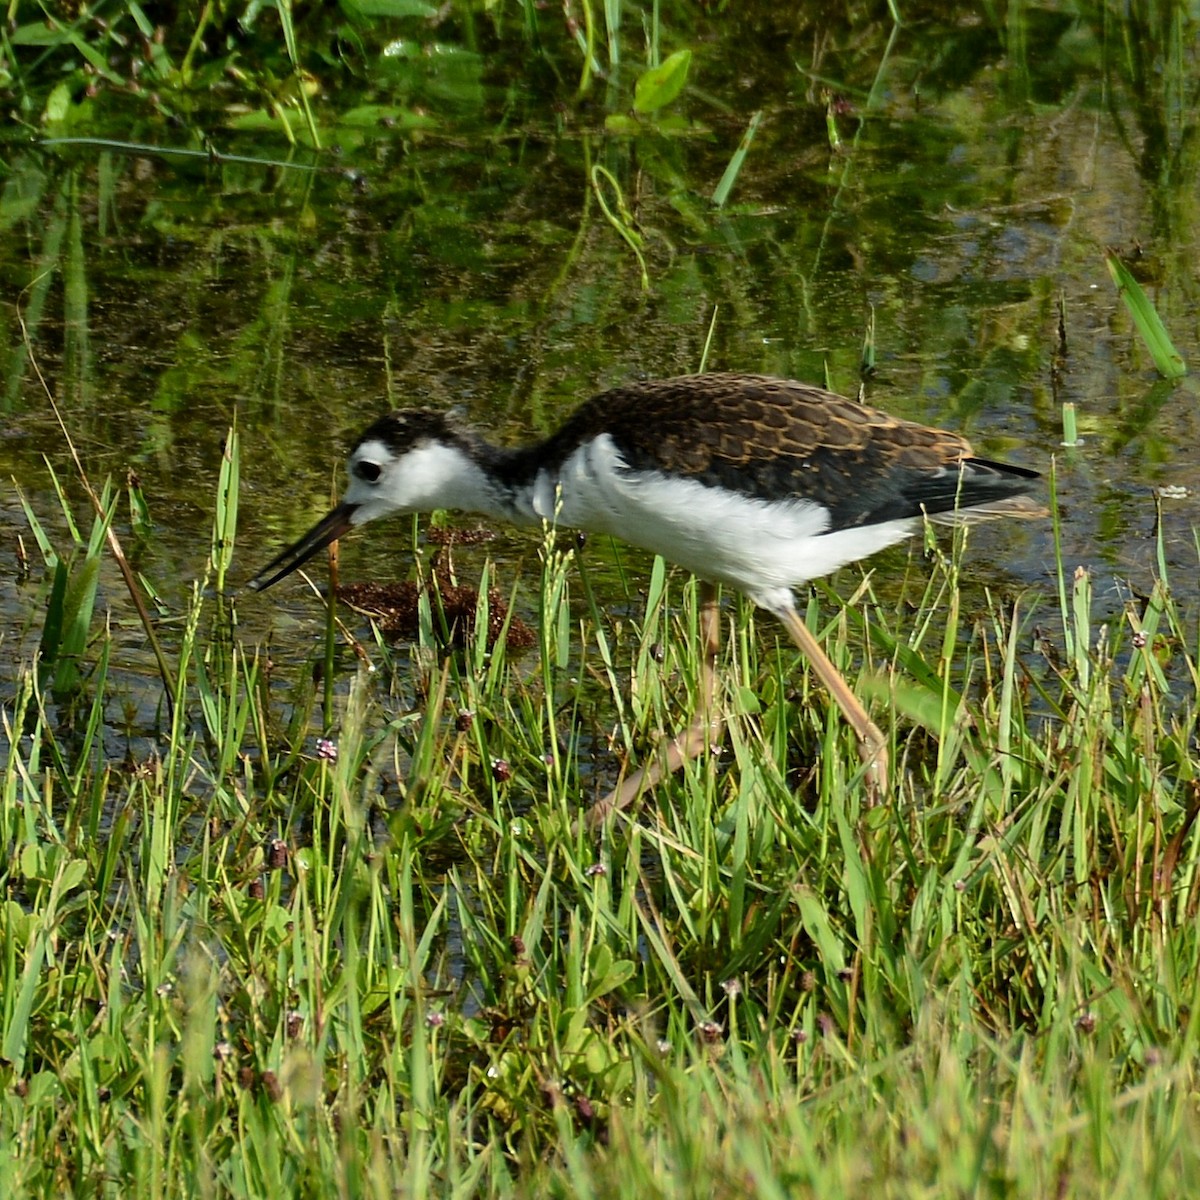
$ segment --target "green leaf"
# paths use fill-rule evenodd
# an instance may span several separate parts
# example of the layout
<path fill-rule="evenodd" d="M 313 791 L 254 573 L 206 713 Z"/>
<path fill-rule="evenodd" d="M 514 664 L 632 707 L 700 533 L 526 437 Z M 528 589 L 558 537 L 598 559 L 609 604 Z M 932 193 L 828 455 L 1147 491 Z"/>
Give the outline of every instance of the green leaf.
<path fill-rule="evenodd" d="M 63 636 L 65 599 L 69 580 L 69 574 L 66 564 L 60 559 L 54 565 L 54 577 L 51 593 L 47 606 L 41 642 L 40 657 L 49 668 L 57 664 Z"/>
<path fill-rule="evenodd" d="M 62 636 L 53 688 L 58 692 L 69 693 L 75 690 L 81 677 L 79 665 L 86 651 L 100 575 L 100 560 L 98 556 L 87 555 L 72 569 L 62 607 Z"/>
<path fill-rule="evenodd" d="M 215 513 L 212 530 L 210 561 L 216 576 L 217 590 L 223 590 L 225 574 L 232 560 L 236 536 L 240 471 L 239 441 L 236 428 L 231 428 L 227 436 L 220 469 Z"/>
<path fill-rule="evenodd" d="M 147 537 L 153 530 L 153 523 L 145 496 L 138 477 L 130 470 L 127 482 L 127 493 L 131 527 L 138 538 Z"/>
<path fill-rule="evenodd" d="M 592 954 L 589 966 L 591 975 L 591 984 L 588 991 L 587 1000 L 589 1004 L 622 986 L 635 974 L 635 964 L 629 959 L 616 959 L 612 951 L 607 945 L 601 944 Z"/>
<path fill-rule="evenodd" d="M 22 877 L 26 880 L 42 880 L 45 874 L 43 850 L 39 844 L 31 843 L 23 847 L 19 856 L 19 864 Z"/>
<path fill-rule="evenodd" d="M 684 49 L 674 53 L 656 67 L 650 69 L 640 76 L 635 85 L 634 111 L 644 114 L 657 111 L 674 101 L 686 84 L 691 60 L 691 50 Z"/>
<path fill-rule="evenodd" d="M 13 45 L 42 46 L 57 47 L 69 40 L 69 34 L 58 24 L 48 25 L 44 20 L 19 26 L 9 33 L 9 40 Z"/>
<path fill-rule="evenodd" d="M 68 82 L 64 81 L 56 85 L 49 95 L 44 112 L 44 119 L 49 124 L 53 124 L 63 121 L 69 113 L 71 105 L 71 90 Z"/>
<path fill-rule="evenodd" d="M 403 130 L 435 128 L 437 123 L 436 119 L 425 114 L 420 114 L 402 106 L 369 104 L 354 107 L 339 115 L 336 121 L 339 128 L 354 127 L 377 131 L 390 123 L 392 127 Z"/>
<path fill-rule="evenodd" d="M 609 114 L 605 119 L 605 128 L 608 133 L 621 136 L 628 136 L 635 135 L 641 131 L 643 127 L 636 119 L 625 114 Z"/>
<path fill-rule="evenodd" d="M 1128 269 L 1111 251 L 1105 254 L 1107 268 L 1160 374 L 1167 379 L 1178 379 L 1187 374 L 1187 367 L 1182 357 L 1175 348 L 1154 306 Z"/>
<path fill-rule="evenodd" d="M 415 17 L 424 20 L 432 20 L 438 17 L 438 8 L 421 0 L 343 0 L 345 7 L 362 16 L 398 18 Z"/>
<path fill-rule="evenodd" d="M 87 877 L 88 865 L 85 860 L 73 857 L 62 870 L 57 880 L 60 891 L 65 892 L 78 888 Z"/>
<path fill-rule="evenodd" d="M 796 889 L 795 898 L 803 927 L 814 944 L 831 975 L 845 968 L 845 957 L 843 945 L 831 926 L 827 910 L 822 900 L 806 886 L 801 886 Z"/>
<path fill-rule="evenodd" d="M 24 1074 L 24 1055 L 28 1041 L 31 1019 L 46 953 L 46 935 L 39 929 L 32 939 L 32 945 L 26 947 L 26 955 L 19 988 L 17 992 L 15 1002 L 8 1005 L 9 1022 L 5 1030 L 0 1052 L 18 1074 Z"/>

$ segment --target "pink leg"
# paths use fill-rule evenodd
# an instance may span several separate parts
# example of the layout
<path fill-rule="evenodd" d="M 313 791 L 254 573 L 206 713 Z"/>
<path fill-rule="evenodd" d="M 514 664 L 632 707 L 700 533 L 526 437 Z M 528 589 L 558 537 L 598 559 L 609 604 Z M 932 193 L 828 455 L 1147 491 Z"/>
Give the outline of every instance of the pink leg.
<path fill-rule="evenodd" d="M 866 784 L 870 803 L 876 803 L 886 795 L 888 784 L 888 757 L 885 738 L 794 608 L 776 610 L 777 615 L 794 641 L 808 659 L 858 737 L 860 756 L 866 766 Z"/>
<path fill-rule="evenodd" d="M 620 810 L 630 805 L 645 791 L 720 740 L 724 726 L 724 719 L 717 711 L 716 696 L 717 688 L 716 661 L 720 645 L 720 614 L 716 585 L 700 581 L 700 635 L 703 654 L 700 665 L 700 705 L 693 721 L 686 730 L 672 738 L 661 755 L 621 783 L 609 794 L 592 805 L 585 816 L 588 826 L 594 828 L 601 824 L 611 812 Z"/>

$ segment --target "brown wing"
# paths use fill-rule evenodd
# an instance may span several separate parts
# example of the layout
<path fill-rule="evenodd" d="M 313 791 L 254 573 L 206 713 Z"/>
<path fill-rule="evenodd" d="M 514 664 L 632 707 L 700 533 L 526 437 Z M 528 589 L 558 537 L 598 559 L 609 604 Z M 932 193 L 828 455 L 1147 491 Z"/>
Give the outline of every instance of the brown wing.
<path fill-rule="evenodd" d="M 973 458 L 970 444 L 959 435 L 906 421 L 831 393 L 796 382 L 755 375 L 712 374 L 633 384 L 603 394 L 586 403 L 540 450 L 551 461 L 563 458 L 578 442 L 603 432 L 610 435 L 631 471 L 661 471 L 764 500 L 809 499 L 830 509 L 832 529 L 921 515 L 991 506 L 1028 492 L 1037 473 Z"/>

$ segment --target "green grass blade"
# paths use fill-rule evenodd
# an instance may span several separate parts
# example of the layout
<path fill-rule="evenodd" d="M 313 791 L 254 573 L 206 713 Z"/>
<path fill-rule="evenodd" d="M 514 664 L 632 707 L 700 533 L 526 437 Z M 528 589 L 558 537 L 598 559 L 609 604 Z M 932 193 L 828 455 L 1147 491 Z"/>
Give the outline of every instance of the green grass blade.
<path fill-rule="evenodd" d="M 212 535 L 211 556 L 210 560 L 218 592 L 224 591 L 225 576 L 233 557 L 237 525 L 240 467 L 238 434 L 235 427 L 230 429 L 225 442 L 219 474 Z"/>
<path fill-rule="evenodd" d="M 1154 306 L 1129 270 L 1113 252 L 1104 255 L 1107 268 L 1160 374 L 1167 379 L 1177 379 L 1187 375 L 1187 367 L 1182 357 L 1174 346 Z"/>
<path fill-rule="evenodd" d="M 712 195 L 712 203 L 719 209 L 725 205 L 734 187 L 762 119 L 762 110 L 754 113 L 735 151 L 725 169 Z"/>

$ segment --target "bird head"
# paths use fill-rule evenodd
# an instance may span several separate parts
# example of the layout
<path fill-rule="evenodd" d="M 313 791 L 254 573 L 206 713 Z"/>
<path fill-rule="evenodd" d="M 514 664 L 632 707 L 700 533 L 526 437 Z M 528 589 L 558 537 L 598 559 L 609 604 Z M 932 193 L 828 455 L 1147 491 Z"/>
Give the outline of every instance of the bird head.
<path fill-rule="evenodd" d="M 442 507 L 458 507 L 459 482 L 470 468 L 469 438 L 447 414 L 431 410 L 415 409 L 394 412 L 377 421 L 359 438 L 348 459 L 349 483 L 339 504 L 305 534 L 264 566 L 249 583 L 256 590 L 264 590 L 288 575 L 353 527 L 386 516 L 428 511 Z"/>

